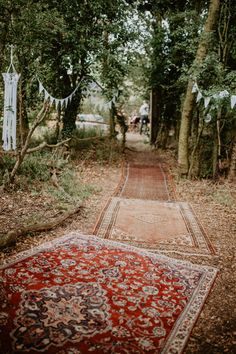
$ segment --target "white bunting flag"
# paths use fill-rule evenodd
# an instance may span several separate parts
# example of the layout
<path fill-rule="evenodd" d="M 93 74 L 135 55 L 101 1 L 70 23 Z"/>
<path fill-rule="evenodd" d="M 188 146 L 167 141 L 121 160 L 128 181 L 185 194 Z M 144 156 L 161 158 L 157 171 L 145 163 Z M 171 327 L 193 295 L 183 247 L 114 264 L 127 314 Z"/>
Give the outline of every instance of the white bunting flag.
<path fill-rule="evenodd" d="M 229 92 L 226 90 L 222 91 L 219 93 L 219 98 L 224 98 L 229 96 Z"/>
<path fill-rule="evenodd" d="M 236 95 L 232 95 L 231 98 L 231 109 L 233 109 L 236 103 Z"/>
<path fill-rule="evenodd" d="M 204 97 L 204 107 L 207 108 L 210 102 L 211 98 L 212 97 Z"/>
<path fill-rule="evenodd" d="M 45 90 L 44 91 L 44 97 L 45 101 L 48 100 L 49 96 L 50 97 L 49 93 Z"/>
<path fill-rule="evenodd" d="M 41 83 L 40 81 L 39 84 L 39 93 L 43 92 L 45 90 L 42 84 Z"/>
<path fill-rule="evenodd" d="M 197 82 L 196 84 L 195 82 L 192 88 L 192 93 L 194 93 L 198 92 L 199 89 L 198 88 Z"/>
<path fill-rule="evenodd" d="M 199 90 L 198 93 L 197 97 L 196 102 L 199 102 L 203 96 L 201 92 Z"/>
<path fill-rule="evenodd" d="M 55 98 L 51 96 L 49 96 L 50 104 L 53 105 L 55 100 Z"/>
<path fill-rule="evenodd" d="M 55 99 L 55 107 L 57 110 L 59 103 L 59 99 Z"/>

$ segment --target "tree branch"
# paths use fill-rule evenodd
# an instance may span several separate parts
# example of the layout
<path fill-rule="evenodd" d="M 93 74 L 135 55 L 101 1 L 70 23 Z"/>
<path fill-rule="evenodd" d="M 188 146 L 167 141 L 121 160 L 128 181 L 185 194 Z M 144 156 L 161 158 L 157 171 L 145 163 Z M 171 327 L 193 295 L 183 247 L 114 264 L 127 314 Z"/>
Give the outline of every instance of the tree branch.
<path fill-rule="evenodd" d="M 80 203 L 72 210 L 67 212 L 61 216 L 53 219 L 51 222 L 43 223 L 36 224 L 31 226 L 22 226 L 14 230 L 9 231 L 7 234 L 1 236 L 0 241 L 0 248 L 2 248 L 16 243 L 18 237 L 24 235 L 31 233 L 46 231 L 50 230 L 54 228 L 63 222 L 68 218 L 75 214 L 79 211 L 82 206 L 82 203 Z"/>
<path fill-rule="evenodd" d="M 65 140 L 53 145 L 51 144 L 46 144 L 48 143 L 44 141 L 44 142 L 37 146 L 33 148 L 27 149 L 26 153 L 28 154 L 31 153 L 42 150 L 42 149 L 46 147 L 51 148 L 56 148 L 64 144 L 65 144 L 71 140 L 71 138 L 69 138 Z"/>

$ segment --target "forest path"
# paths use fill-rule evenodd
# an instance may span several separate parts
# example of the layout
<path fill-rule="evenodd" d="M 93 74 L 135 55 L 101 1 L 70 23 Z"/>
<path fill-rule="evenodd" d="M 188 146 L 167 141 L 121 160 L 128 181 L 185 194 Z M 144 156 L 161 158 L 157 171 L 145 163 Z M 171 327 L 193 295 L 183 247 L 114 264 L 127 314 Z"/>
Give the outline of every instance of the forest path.
<path fill-rule="evenodd" d="M 235 268 L 235 246 L 232 242 L 235 231 L 236 199 L 235 183 L 221 181 L 217 184 L 207 180 L 190 181 L 190 180 L 178 180 L 176 160 L 171 152 L 156 150 L 149 145 L 147 137 L 128 132 L 125 152 L 126 162 L 123 183 L 115 198 L 110 201 L 104 209 L 95 227 L 95 233 L 101 237 L 144 248 L 157 253 L 161 252 L 177 259 L 190 261 L 196 264 L 218 267 L 219 271 L 215 284 L 204 306 L 187 344 L 184 353 L 188 354 L 208 352 L 217 354 L 225 352 L 233 353 L 235 342 L 235 312 L 233 299 L 235 295 L 235 272 L 231 271 Z M 169 197 L 163 197 L 163 181 L 164 179 Z M 160 179 L 160 166 L 163 174 Z"/>

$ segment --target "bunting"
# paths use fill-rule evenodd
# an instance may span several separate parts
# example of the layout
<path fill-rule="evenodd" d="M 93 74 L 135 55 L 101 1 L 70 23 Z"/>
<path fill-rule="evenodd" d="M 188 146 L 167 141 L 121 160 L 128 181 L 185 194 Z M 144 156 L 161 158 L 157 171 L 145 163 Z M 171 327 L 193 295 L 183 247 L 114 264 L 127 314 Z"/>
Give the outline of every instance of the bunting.
<path fill-rule="evenodd" d="M 211 96 L 204 96 L 198 86 L 196 82 L 195 81 L 192 87 L 192 93 L 195 93 L 196 95 L 196 101 L 197 103 L 200 102 L 203 98 L 204 102 L 204 108 L 207 108 L 212 99 L 223 99 L 229 97 L 230 97 L 231 109 L 233 109 L 236 103 L 236 95 L 230 95 L 230 93 L 226 90 L 221 91 Z"/>
<path fill-rule="evenodd" d="M 56 98 L 49 93 L 43 85 L 39 79 L 39 93 L 44 95 L 44 99 L 45 101 L 49 101 L 51 105 L 54 105 L 56 109 L 60 106 L 62 109 L 63 105 L 65 108 L 69 104 L 76 92 L 80 86 L 82 79 L 80 82 L 74 90 L 70 95 L 64 98 Z M 95 81 L 91 81 L 87 87 L 83 89 L 82 94 L 87 97 L 96 97 L 94 96 L 103 91 L 102 86 Z M 98 109 L 112 108 L 111 107 L 113 101 L 114 103 L 117 97 L 116 93 L 111 100 L 107 102 L 103 103 L 99 102 L 97 106 Z"/>
<path fill-rule="evenodd" d="M 75 94 L 80 86 L 82 79 L 70 95 L 64 98 L 56 98 L 51 95 L 46 89 L 43 85 L 40 80 L 38 80 L 39 84 L 39 93 L 44 95 L 44 101 L 49 101 L 50 105 L 54 105 L 57 110 L 59 106 L 60 107 L 67 107 L 67 106 L 72 99 Z"/>

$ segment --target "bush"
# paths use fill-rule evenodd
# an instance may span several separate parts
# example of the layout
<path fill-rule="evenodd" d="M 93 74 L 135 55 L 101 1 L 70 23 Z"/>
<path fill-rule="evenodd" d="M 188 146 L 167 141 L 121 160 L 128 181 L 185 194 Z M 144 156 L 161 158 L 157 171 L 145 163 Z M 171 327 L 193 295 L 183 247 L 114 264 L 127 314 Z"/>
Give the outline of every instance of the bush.
<path fill-rule="evenodd" d="M 48 153 L 37 153 L 31 154 L 25 157 L 25 159 L 19 169 L 19 174 L 26 176 L 29 181 L 35 180 L 42 181 L 44 182 L 49 180 L 50 178 L 50 174 L 49 170 L 47 166 L 47 163 L 50 157 Z"/>
<path fill-rule="evenodd" d="M 15 158 L 11 156 L 6 154 L 7 155 L 3 155 L 2 158 L 0 166 L 0 185 L 4 183 L 6 178 L 8 179 L 9 171 L 11 171 L 13 169 L 15 162 Z"/>
<path fill-rule="evenodd" d="M 96 189 L 94 186 L 86 184 L 82 184 L 77 175 L 76 172 L 68 168 L 64 170 L 59 178 L 58 183 L 60 187 L 58 188 L 49 187 L 47 191 L 59 202 L 62 208 L 65 209 L 67 208 L 68 204 L 75 203 L 75 204 L 89 197 Z"/>

